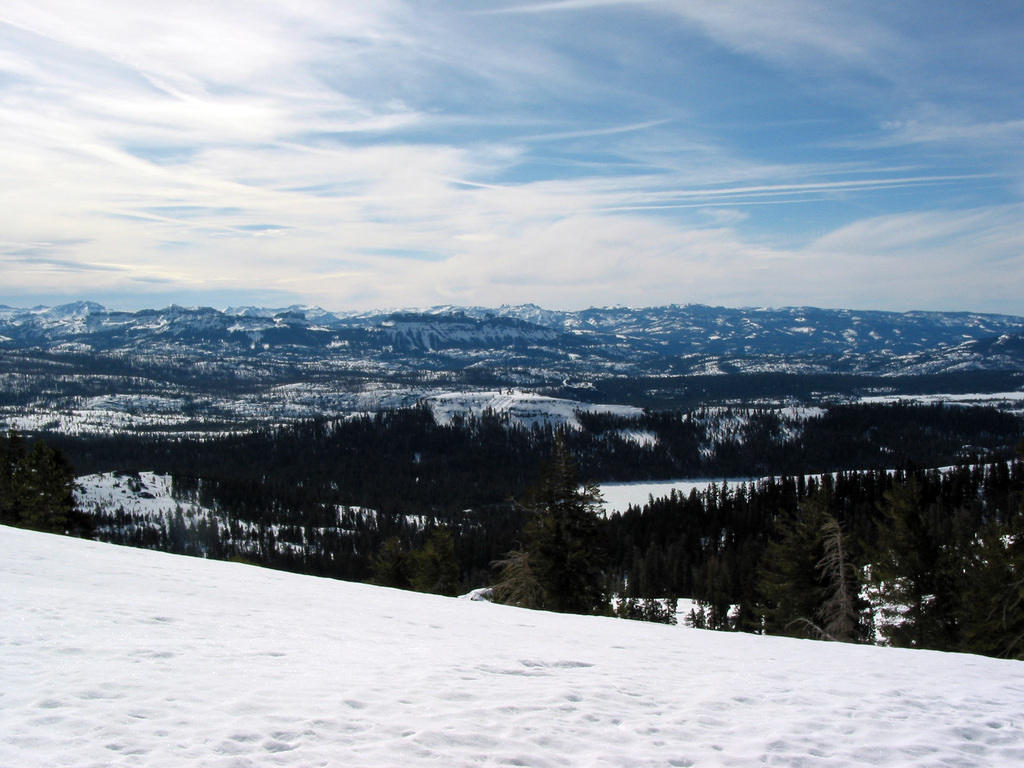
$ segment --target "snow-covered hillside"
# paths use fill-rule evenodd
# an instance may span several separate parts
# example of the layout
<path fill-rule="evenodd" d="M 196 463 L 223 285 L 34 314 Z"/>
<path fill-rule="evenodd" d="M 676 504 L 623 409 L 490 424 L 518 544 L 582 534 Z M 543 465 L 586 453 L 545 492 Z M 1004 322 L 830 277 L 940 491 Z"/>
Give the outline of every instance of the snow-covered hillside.
<path fill-rule="evenodd" d="M 214 514 L 212 510 L 205 509 L 195 503 L 174 498 L 172 494 L 172 481 L 169 475 L 159 475 L 149 472 L 142 472 L 137 474 L 106 473 L 80 476 L 76 480 L 75 500 L 79 508 L 89 512 L 97 511 L 112 512 L 120 510 L 126 513 L 149 519 L 163 519 L 172 516 L 176 510 L 181 510 L 190 517 L 196 515 L 207 517 Z"/>
<path fill-rule="evenodd" d="M 967 406 L 994 405 L 1007 412 L 1024 413 L 1024 392 L 1011 392 L 914 395 L 910 396 L 886 395 L 860 397 L 859 401 L 865 403 L 881 403 L 910 402 L 926 404 L 942 404 Z"/>
<path fill-rule="evenodd" d="M 743 766 L 1004 766 L 1024 764 L 1024 664 L 979 657 L 717 633 L 613 619 L 557 615 L 366 586 L 0 528 L 0 586 L 4 619 L 0 624 L 0 766 L 459 766 L 468 765 Z"/>
<path fill-rule="evenodd" d="M 572 428 L 580 427 L 575 415 L 579 411 L 614 414 L 628 417 L 642 414 L 642 408 L 620 405 L 603 405 L 543 396 L 530 392 L 508 389 L 497 391 L 467 392 L 452 392 L 427 396 L 422 401 L 431 408 L 435 418 L 439 423 L 449 424 L 455 416 L 479 415 L 486 412 L 507 416 L 511 423 L 527 427 L 549 423 L 558 426 L 566 425 Z M 631 439 L 643 440 L 643 436 L 639 434 Z"/>

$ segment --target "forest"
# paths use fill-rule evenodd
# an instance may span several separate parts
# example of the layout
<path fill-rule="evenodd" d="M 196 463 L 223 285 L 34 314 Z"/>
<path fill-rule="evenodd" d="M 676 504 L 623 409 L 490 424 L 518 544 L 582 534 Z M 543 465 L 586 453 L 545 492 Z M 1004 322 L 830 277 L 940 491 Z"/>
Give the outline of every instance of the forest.
<path fill-rule="evenodd" d="M 1023 435 L 1020 419 L 997 409 L 894 404 L 840 405 L 795 416 L 761 408 L 649 411 L 634 417 L 577 413 L 578 428 L 515 425 L 499 414 L 460 417 L 440 424 L 428 408 L 418 407 L 344 419 L 316 420 L 215 438 L 91 437 L 46 436 L 29 447 L 15 434 L 3 440 L 3 522 L 88 535 L 108 541 L 205 557 L 232 558 L 289 570 L 449 594 L 494 584 L 497 598 L 520 605 L 668 620 L 657 602 L 685 596 L 700 602 L 688 620 L 697 626 L 1020 656 L 1024 651 L 1021 523 L 1024 512 L 1024 467 L 1014 455 Z M 175 498 L 209 511 L 205 516 L 179 512 L 157 521 L 117 509 L 68 510 L 56 522 L 22 510 L 45 454 L 66 491 L 71 473 L 151 471 L 171 476 Z M 688 477 L 762 477 L 688 496 L 669 496 L 609 517 L 597 513 L 593 482 Z"/>

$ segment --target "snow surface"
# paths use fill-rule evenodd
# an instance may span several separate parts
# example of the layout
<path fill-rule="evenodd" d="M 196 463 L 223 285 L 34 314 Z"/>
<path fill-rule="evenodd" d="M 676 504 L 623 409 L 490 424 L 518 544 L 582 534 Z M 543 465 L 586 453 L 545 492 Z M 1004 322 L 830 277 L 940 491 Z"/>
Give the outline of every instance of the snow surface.
<path fill-rule="evenodd" d="M 119 510 L 148 519 L 167 519 L 180 509 L 188 517 L 197 516 L 208 519 L 216 517 L 214 511 L 203 507 L 194 502 L 172 497 L 172 476 L 145 472 L 134 474 L 106 473 L 78 476 L 76 480 L 75 500 L 79 508 L 88 512 L 94 509 L 110 513 Z"/>
<path fill-rule="evenodd" d="M 604 502 L 602 506 L 605 513 L 610 515 L 615 512 L 624 513 L 631 504 L 641 508 L 652 498 L 657 499 L 669 496 L 673 490 L 685 498 L 695 489 L 701 494 L 714 484 L 720 488 L 724 482 L 731 490 L 743 483 L 756 481 L 756 478 L 727 478 L 721 479 L 700 478 L 665 481 L 619 483 L 600 483 L 599 488 Z"/>
<path fill-rule="evenodd" d="M 422 400 L 431 408 L 437 423 L 449 424 L 456 415 L 479 415 L 487 411 L 508 416 L 510 422 L 527 427 L 547 424 L 566 425 L 572 428 L 580 428 L 576 415 L 577 411 L 611 414 L 630 417 L 642 414 L 642 409 L 634 406 L 589 403 L 545 396 L 525 391 L 508 389 L 476 392 L 448 392 L 427 396 Z M 652 441 L 655 436 L 636 431 L 625 438 L 643 443 Z"/>
<path fill-rule="evenodd" d="M 192 402 L 188 409 L 184 398 L 122 393 L 71 399 L 71 404 L 55 405 L 40 401 L 29 406 L 0 406 L 0 430 L 13 429 L 24 432 L 49 431 L 72 435 L 135 433 L 207 436 L 212 432 L 223 433 L 231 423 L 244 430 L 250 421 L 285 422 L 322 416 L 348 417 L 393 408 L 406 408 L 423 402 L 430 407 L 439 423 L 449 424 L 456 415 L 480 415 L 487 411 L 507 417 L 510 423 L 528 427 L 550 424 L 578 429 L 577 411 L 638 417 L 643 410 L 635 406 L 593 403 L 548 397 L 520 390 L 452 391 L 426 386 L 405 387 L 377 384 L 356 392 L 330 384 L 303 382 L 277 385 L 258 393 L 228 397 L 204 396 Z M 638 430 L 624 430 L 621 437 L 648 446 L 656 441 L 655 434 Z"/>
<path fill-rule="evenodd" d="M 1024 663 L 979 657 L 711 632 L 622 620 L 550 614 L 335 581 L 0 527 L 0 648 L 0 766 L 470 766 L 1007 766 L 1024 764 Z"/>
<path fill-rule="evenodd" d="M 859 401 L 863 403 L 876 404 L 885 404 L 904 401 L 931 405 L 941 403 L 953 405 L 998 405 L 1003 404 L 1008 410 L 1012 406 L 1024 406 L 1024 391 L 1007 391 L 994 393 L 940 394 L 914 395 L 878 395 L 861 397 Z"/>

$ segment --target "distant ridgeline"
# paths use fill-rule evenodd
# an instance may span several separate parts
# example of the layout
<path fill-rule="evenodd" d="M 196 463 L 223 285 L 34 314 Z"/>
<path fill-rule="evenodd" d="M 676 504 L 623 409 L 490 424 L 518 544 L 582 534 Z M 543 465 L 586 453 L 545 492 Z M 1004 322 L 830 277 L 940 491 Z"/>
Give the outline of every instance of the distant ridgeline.
<path fill-rule="evenodd" d="M 279 421 L 410 404 L 429 391 L 513 387 L 565 398 L 655 408 L 691 408 L 706 404 L 773 398 L 817 402 L 824 398 L 870 395 L 1019 391 L 1024 385 L 1024 318 L 970 313 L 895 313 L 805 308 L 733 309 L 695 305 L 554 312 L 533 307 L 463 308 L 442 307 L 420 312 L 337 314 L 311 308 L 218 310 L 178 307 L 124 313 L 84 302 L 48 309 L 0 309 L 0 420 L 38 414 L 43 423 L 62 420 L 70 411 L 129 414 L 124 430 L 158 428 L 185 432 L 251 424 L 263 419 Z"/>
<path fill-rule="evenodd" d="M 592 357 L 597 361 L 660 367 L 675 357 L 677 374 L 704 372 L 701 355 L 736 361 L 762 355 L 801 360 L 803 373 L 814 367 L 813 356 L 830 362 L 822 371 L 893 373 L 898 367 L 916 367 L 919 372 L 960 369 L 1020 369 L 1024 317 L 962 312 L 889 312 L 823 309 L 808 307 L 732 309 L 699 305 L 676 305 L 642 308 L 595 308 L 573 312 L 544 310 L 534 306 L 470 307 L 437 307 L 426 311 L 338 313 L 308 307 L 227 309 L 170 307 L 129 312 L 110 310 L 91 302 L 79 302 L 58 307 L 25 309 L 0 307 L 0 349 L 62 352 L 158 353 L 163 350 L 217 349 L 261 357 L 283 349 L 298 355 L 343 359 L 428 356 L 432 353 L 471 351 L 476 358 L 504 349 L 551 362 Z M 1001 357 L 998 366 L 987 359 Z"/>

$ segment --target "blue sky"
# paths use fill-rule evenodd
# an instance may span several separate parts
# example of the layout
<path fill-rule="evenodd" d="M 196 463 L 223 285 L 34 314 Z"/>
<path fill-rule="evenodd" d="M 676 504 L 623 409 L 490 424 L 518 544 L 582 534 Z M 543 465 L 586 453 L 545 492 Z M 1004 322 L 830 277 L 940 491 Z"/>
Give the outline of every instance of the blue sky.
<path fill-rule="evenodd" d="M 870 309 L 972 310 L 1024 314 L 1024 9 L 1018 2 L 859 2 L 680 0 L 505 2 L 376 0 L 372 3 L 302 0 L 289 3 L 7 0 L 0 14 L 0 303 L 22 306 L 87 298 L 120 308 L 182 304 L 318 304 L 332 310 L 535 302 L 553 308 L 698 302 L 734 306 L 808 305 Z"/>

